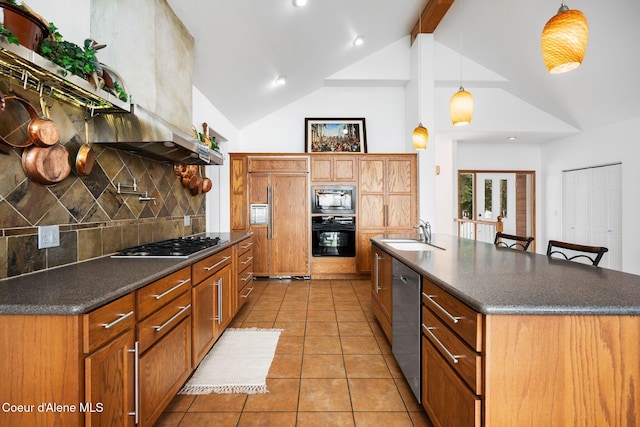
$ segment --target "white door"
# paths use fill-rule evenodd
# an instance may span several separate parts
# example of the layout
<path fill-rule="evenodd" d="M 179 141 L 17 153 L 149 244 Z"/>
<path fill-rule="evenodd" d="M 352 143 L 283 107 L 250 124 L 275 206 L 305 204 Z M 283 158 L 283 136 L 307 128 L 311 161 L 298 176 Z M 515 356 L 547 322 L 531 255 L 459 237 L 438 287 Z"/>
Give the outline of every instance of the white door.
<path fill-rule="evenodd" d="M 516 177 L 514 173 L 477 173 L 476 193 L 477 197 L 476 201 L 478 209 L 478 220 L 497 221 L 498 216 L 502 217 L 503 225 L 503 232 L 510 234 L 516 234 Z M 493 242 L 493 235 L 489 240 L 483 239 L 484 240 Z"/>
<path fill-rule="evenodd" d="M 621 176 L 621 164 L 611 165 L 563 172 L 563 240 L 574 243 L 607 247 L 609 250 L 600 262 L 599 266 L 618 270 L 622 270 L 622 253 Z"/>

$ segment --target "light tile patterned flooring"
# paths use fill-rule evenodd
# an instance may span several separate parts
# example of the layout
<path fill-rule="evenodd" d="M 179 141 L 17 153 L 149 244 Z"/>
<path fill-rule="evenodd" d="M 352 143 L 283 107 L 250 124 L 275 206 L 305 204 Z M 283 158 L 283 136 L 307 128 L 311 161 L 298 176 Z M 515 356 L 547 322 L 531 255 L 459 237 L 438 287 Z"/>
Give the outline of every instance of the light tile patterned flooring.
<path fill-rule="evenodd" d="M 196 396 L 177 395 L 155 426 L 236 426 L 240 427 L 271 426 L 277 427 L 336 426 L 428 426 L 432 426 L 424 411 L 413 395 L 391 353 L 391 348 L 371 310 L 370 282 L 366 280 L 258 280 L 253 282 L 255 289 L 232 323 L 231 327 L 283 328 L 267 380 L 268 393 L 258 395 L 236 394 L 216 394 Z"/>

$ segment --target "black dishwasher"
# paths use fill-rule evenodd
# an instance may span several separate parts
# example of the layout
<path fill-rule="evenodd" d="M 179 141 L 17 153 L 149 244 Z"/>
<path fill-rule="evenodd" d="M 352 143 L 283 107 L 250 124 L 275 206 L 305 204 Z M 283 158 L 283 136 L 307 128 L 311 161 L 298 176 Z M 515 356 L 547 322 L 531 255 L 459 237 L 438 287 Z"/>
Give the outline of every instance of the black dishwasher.
<path fill-rule="evenodd" d="M 418 401 L 421 402 L 421 321 L 420 317 L 421 303 L 421 278 L 419 274 L 394 258 L 392 265 L 393 282 L 392 287 L 392 352 L 407 381 Z"/>

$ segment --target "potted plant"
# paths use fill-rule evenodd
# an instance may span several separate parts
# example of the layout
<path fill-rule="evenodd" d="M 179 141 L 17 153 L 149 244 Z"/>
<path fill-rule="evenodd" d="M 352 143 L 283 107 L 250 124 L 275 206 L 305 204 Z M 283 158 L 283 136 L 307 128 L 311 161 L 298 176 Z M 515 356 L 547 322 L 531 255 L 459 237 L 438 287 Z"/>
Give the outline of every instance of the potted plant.
<path fill-rule="evenodd" d="M 22 2 L 19 6 L 15 0 L 0 0 L 0 8 L 2 8 L 4 13 L 3 30 L 0 30 L 0 35 L 5 36 L 8 41 L 15 44 L 15 41 L 31 50 L 38 51 L 41 43 L 49 35 L 49 29 L 46 21 Z M 14 35 L 15 39 L 10 36 Z"/>

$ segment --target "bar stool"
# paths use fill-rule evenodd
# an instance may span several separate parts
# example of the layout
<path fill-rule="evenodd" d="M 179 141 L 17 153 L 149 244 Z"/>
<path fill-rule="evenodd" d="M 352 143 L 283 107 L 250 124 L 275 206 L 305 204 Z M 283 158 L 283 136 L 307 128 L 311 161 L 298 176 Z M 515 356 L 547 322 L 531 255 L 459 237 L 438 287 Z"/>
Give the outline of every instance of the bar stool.
<path fill-rule="evenodd" d="M 526 237 L 497 232 L 493 243 L 497 246 L 502 246 L 514 249 L 526 251 L 534 240 L 534 237 Z M 510 243 L 505 242 L 504 239 L 514 241 Z"/>
<path fill-rule="evenodd" d="M 591 262 L 593 266 L 597 266 L 605 253 L 608 252 L 608 248 L 604 247 L 575 244 L 571 243 L 553 240 L 549 240 L 547 251 L 547 256 L 551 257 L 555 254 L 560 254 L 567 260 L 574 260 L 580 258 L 586 258 Z M 556 248 L 560 249 L 564 249 L 572 251 L 569 255 L 560 250 L 556 250 Z"/>

